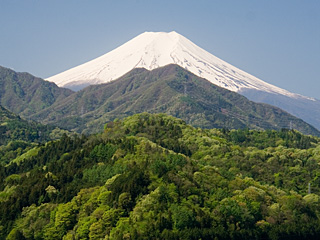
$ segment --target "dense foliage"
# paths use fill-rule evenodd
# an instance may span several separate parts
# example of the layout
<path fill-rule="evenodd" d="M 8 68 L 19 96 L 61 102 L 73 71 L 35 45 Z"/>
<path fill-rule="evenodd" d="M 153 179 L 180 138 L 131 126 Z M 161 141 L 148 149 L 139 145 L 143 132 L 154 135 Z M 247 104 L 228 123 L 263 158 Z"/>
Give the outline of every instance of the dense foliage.
<path fill-rule="evenodd" d="M 12 160 L 16 159 L 25 153 L 37 146 L 39 143 L 44 142 L 51 140 L 60 138 L 63 134 L 68 132 L 52 126 L 47 125 L 43 125 L 32 121 L 27 121 L 22 119 L 18 116 L 10 112 L 4 108 L 0 104 L 0 164 L 8 164 Z M 35 151 L 33 149 L 30 153 Z"/>
<path fill-rule="evenodd" d="M 49 142 L 18 161 L 12 161 L 6 166 L 0 166 L 0 225 L 1 239 L 257 239 L 320 239 L 320 207 L 319 203 L 320 185 L 320 146 L 318 138 L 303 135 L 293 130 L 274 131 L 198 129 L 187 125 L 181 120 L 161 114 L 152 115 L 144 113 L 129 117 L 121 122 L 117 120 L 106 125 L 104 132 L 98 135 L 69 137 L 65 135 L 59 140 Z"/>

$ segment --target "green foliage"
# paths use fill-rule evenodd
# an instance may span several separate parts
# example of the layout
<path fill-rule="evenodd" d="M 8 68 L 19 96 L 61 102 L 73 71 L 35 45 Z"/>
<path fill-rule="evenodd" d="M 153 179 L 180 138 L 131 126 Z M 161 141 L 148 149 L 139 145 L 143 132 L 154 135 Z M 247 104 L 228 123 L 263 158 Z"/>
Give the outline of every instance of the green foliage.
<path fill-rule="evenodd" d="M 123 166 L 119 165 L 100 164 L 96 164 L 98 165 L 95 165 L 91 168 L 84 169 L 83 174 L 83 180 L 88 183 L 95 184 L 101 184 L 105 183 L 106 179 L 108 179 L 115 175 L 119 173 L 121 173 L 125 170 Z"/>
<path fill-rule="evenodd" d="M 116 147 L 110 144 L 102 144 L 102 143 L 94 147 L 90 154 L 90 158 L 94 159 L 97 162 L 107 162 L 111 160 L 111 158 L 115 152 L 116 151 Z"/>
<path fill-rule="evenodd" d="M 49 134 L 50 135 L 53 130 L 58 131 L 62 131 L 51 126 L 47 126 L 34 122 L 24 120 L 17 116 L 12 114 L 5 109 L 0 106 L 0 115 L 3 115 L 0 118 L 0 124 L 1 128 L 0 131 L 2 131 L 0 137 L 0 144 L 2 145 L 6 144 L 10 141 L 23 140 L 21 141 L 36 142 L 47 141 L 55 138 L 50 138 Z"/>
<path fill-rule="evenodd" d="M 47 125 L 47 126 L 35 122 L 23 120 L 18 116 L 10 112 L 1 106 L 0 107 L 0 165 L 10 164 L 10 162 L 14 162 L 18 164 L 25 159 L 36 155 L 38 149 L 36 146 L 40 143 L 46 142 L 50 140 L 54 140 L 62 137 L 62 134 L 71 134 L 67 131 Z"/>
<path fill-rule="evenodd" d="M 299 132 L 294 130 L 282 129 L 279 131 L 270 130 L 264 131 L 251 131 L 247 129 L 241 130 L 232 130 L 231 131 L 221 130 L 221 131 L 225 135 L 224 137 L 235 144 L 248 147 L 250 146 L 255 147 L 262 149 L 269 147 L 275 147 L 281 145 L 289 148 L 293 148 L 306 149 L 311 148 L 314 144 L 318 142 L 318 140 L 311 136 L 304 135 Z"/>
<path fill-rule="evenodd" d="M 173 227 L 179 230 L 181 230 L 194 227 L 195 222 L 195 217 L 194 217 L 192 209 L 188 208 L 189 207 L 173 205 L 171 208 L 172 214 Z"/>
<path fill-rule="evenodd" d="M 256 239 L 318 239 L 320 235 L 320 156 L 319 138 L 303 135 L 295 131 L 215 130 L 206 130 L 193 128 L 182 121 L 162 114 L 152 114 L 143 113 L 107 124 L 103 133 L 86 137 L 63 135 L 61 139 L 47 143 L 19 156 L 24 160 L 0 167 L 0 221 L 1 239 Z M 307 193 L 310 182 L 311 193 Z"/>

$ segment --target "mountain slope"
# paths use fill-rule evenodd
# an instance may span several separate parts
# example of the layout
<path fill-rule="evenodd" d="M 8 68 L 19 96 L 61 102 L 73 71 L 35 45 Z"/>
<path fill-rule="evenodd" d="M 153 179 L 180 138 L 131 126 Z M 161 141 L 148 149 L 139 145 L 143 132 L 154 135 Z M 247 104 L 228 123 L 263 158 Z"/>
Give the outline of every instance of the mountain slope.
<path fill-rule="evenodd" d="M 243 71 L 220 59 L 199 47 L 183 36 L 175 32 L 166 33 L 162 32 L 145 32 L 110 52 L 93 60 L 46 79 L 54 82 L 59 86 L 70 88 L 74 90 L 79 90 L 89 85 L 104 83 L 115 80 L 135 68 L 145 68 L 150 70 L 170 64 L 176 64 L 184 68 L 198 76 L 206 79 L 216 85 L 242 94 L 251 100 L 258 102 L 271 103 L 300 118 L 320 129 L 320 101 L 315 99 L 296 94 L 267 83 Z M 265 97 L 261 99 L 261 92 Z"/>
<path fill-rule="evenodd" d="M 285 95 L 270 93 L 257 90 L 249 89 L 242 89 L 239 93 L 245 96 L 252 101 L 265 103 L 273 105 L 285 110 L 295 116 L 302 119 L 312 125 L 320 129 L 320 101 L 317 99 L 312 99 L 300 98 L 294 99 Z"/>
<path fill-rule="evenodd" d="M 150 71 L 143 69 L 135 69 L 117 80 L 110 83 L 90 86 L 70 96 L 64 100 L 56 103 L 39 113 L 31 117 L 36 120 L 42 120 L 46 123 L 53 123 L 59 126 L 81 132 L 85 129 L 96 132 L 107 122 L 116 118 L 122 118 L 139 112 L 166 113 L 181 118 L 194 126 L 208 128 L 218 127 L 223 128 L 243 128 L 247 127 L 255 129 L 277 129 L 293 127 L 306 134 L 313 134 L 319 136 L 319 132 L 311 126 L 276 107 L 264 104 L 259 104 L 249 101 L 243 96 L 212 84 L 206 80 L 198 77 L 176 65 L 170 65 Z"/>
<path fill-rule="evenodd" d="M 0 66 L 0 104 L 8 109 L 13 112 L 22 116 L 22 117 L 26 117 L 39 111 L 51 105 L 58 100 L 63 99 L 73 93 L 71 90 L 57 87 L 55 84 L 33 76 L 27 73 L 18 73 L 10 69 L 6 68 Z"/>

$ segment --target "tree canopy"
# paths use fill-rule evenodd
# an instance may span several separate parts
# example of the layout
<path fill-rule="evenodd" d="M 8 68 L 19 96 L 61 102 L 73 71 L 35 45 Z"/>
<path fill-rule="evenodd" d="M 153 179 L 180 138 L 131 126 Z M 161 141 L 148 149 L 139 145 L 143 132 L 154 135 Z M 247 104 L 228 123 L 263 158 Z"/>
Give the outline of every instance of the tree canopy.
<path fill-rule="evenodd" d="M 213 129 L 206 130 L 192 127 L 181 120 L 162 114 L 151 114 L 143 113 L 106 124 L 103 133 L 87 136 L 71 136 L 63 135 L 60 139 L 37 146 L 36 150 L 17 160 L 13 159 L 8 163 L 0 165 L 0 229 L 1 239 L 275 239 L 319 239 L 320 233 L 319 177 L 320 173 L 320 146 L 318 138 L 304 135 L 294 130 L 269 131 Z"/>

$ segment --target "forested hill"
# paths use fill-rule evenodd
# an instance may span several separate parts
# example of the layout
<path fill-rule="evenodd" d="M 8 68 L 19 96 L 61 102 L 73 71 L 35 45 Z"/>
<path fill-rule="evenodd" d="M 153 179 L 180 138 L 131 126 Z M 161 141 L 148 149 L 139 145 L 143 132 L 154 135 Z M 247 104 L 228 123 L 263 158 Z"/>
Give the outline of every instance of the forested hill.
<path fill-rule="evenodd" d="M 273 131 L 235 130 L 207 130 L 191 127 L 181 120 L 162 114 L 150 114 L 144 113 L 129 117 L 124 120 L 111 122 L 106 125 L 103 133 L 86 137 L 69 137 L 65 135 L 60 139 L 38 147 L 37 151 L 21 160 L 0 167 L 0 219 L 1 239 L 320 239 L 320 207 L 319 203 L 320 185 L 320 144 L 318 138 L 303 135 L 298 132 L 290 130 Z"/>
<path fill-rule="evenodd" d="M 171 64 L 151 71 L 144 69 L 135 69 L 116 80 L 106 84 L 94 85 L 77 92 L 62 100 L 56 102 L 49 107 L 31 116 L 36 121 L 53 124 L 63 128 L 87 134 L 101 131 L 103 124 L 116 118 L 123 118 L 140 112 L 159 113 L 165 113 L 175 117 L 179 117 L 195 127 L 208 128 L 220 128 L 239 129 L 247 127 L 251 129 L 273 129 L 278 130 L 291 127 L 307 134 L 320 136 L 320 132 L 316 128 L 280 109 L 270 105 L 252 102 L 239 94 L 217 86 L 205 79 L 196 76 L 190 72 L 176 65 Z"/>
<path fill-rule="evenodd" d="M 5 107 L 12 112 L 16 113 L 25 118 L 45 108 L 51 106 L 55 102 L 59 100 L 63 99 L 73 93 L 70 89 L 60 88 L 55 84 L 36 77 L 28 73 L 22 73 L 16 72 L 10 69 L 6 68 L 0 66 L 0 104 Z"/>
<path fill-rule="evenodd" d="M 28 151 L 41 143 L 60 138 L 64 133 L 69 134 L 69 132 L 50 125 L 43 125 L 39 123 L 32 121 L 28 121 L 20 118 L 20 117 L 9 111 L 0 105 L 0 164 L 8 164 L 10 161 L 22 156 Z"/>
<path fill-rule="evenodd" d="M 66 132 L 59 129 L 55 127 L 48 125 L 44 125 L 37 123 L 33 121 L 29 121 L 22 119 L 17 115 L 9 111 L 5 108 L 0 105 L 0 146 L 5 145 L 11 141 L 19 141 L 19 140 L 27 142 L 42 142 L 52 140 L 57 138 L 63 134 L 60 132 Z"/>

